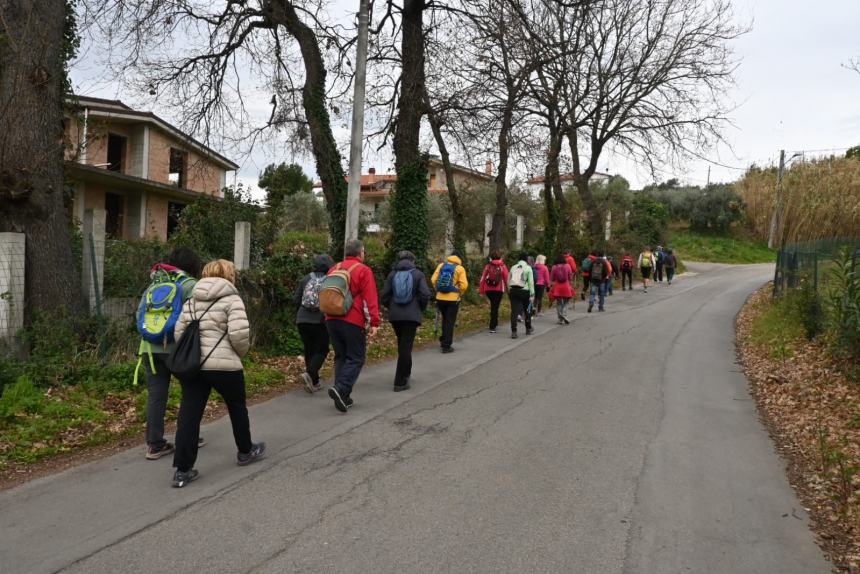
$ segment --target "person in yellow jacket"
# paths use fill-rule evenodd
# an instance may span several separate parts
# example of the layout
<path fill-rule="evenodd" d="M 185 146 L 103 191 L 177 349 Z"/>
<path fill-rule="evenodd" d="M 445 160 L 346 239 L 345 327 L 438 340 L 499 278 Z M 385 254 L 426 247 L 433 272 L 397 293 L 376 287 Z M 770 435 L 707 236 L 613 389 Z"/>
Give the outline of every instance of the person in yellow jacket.
<path fill-rule="evenodd" d="M 452 346 L 454 329 L 461 296 L 467 291 L 468 283 L 466 271 L 462 264 L 462 260 L 458 251 L 454 250 L 447 260 L 437 266 L 432 276 L 431 281 L 436 292 L 436 303 L 437 309 L 442 319 L 442 333 L 439 339 L 442 353 L 450 353 L 454 351 Z"/>

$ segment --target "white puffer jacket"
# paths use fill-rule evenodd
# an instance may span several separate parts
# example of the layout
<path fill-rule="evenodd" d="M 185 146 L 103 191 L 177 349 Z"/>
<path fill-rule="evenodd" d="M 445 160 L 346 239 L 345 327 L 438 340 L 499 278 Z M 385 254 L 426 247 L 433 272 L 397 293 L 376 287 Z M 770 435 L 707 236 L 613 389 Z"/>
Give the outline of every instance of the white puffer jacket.
<path fill-rule="evenodd" d="M 200 320 L 201 361 L 212 352 L 201 369 L 208 371 L 238 371 L 243 369 L 241 358 L 248 352 L 250 345 L 249 325 L 244 304 L 235 286 L 224 278 L 204 278 L 197 282 L 191 298 L 185 304 L 181 315 L 175 327 L 175 340 L 180 340 L 187 326 L 192 320 L 192 304 L 195 317 Z"/>

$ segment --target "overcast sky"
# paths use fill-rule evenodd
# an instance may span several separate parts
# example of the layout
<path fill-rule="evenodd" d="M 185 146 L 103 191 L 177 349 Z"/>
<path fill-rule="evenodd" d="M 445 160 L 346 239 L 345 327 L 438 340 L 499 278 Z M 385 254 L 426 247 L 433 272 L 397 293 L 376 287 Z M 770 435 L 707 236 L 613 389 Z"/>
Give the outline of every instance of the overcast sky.
<path fill-rule="evenodd" d="M 738 22 L 752 25 L 752 30 L 732 45 L 741 62 L 729 98 L 737 107 L 730 117 L 735 126 L 727 129 L 724 135 L 732 147 L 724 146 L 705 155 L 715 163 L 696 161 L 680 167 L 662 166 L 658 181 L 676 177 L 689 183 L 704 185 L 710 164 L 712 182 L 733 181 L 752 163 L 767 165 L 776 163 L 779 149 L 786 149 L 788 153 L 807 152 L 807 157 L 842 152 L 849 147 L 860 144 L 860 75 L 842 66 L 852 58 L 860 58 L 860 0 L 734 0 L 734 12 Z M 95 50 L 85 50 L 71 71 L 76 92 L 82 95 L 122 99 L 132 104 L 137 100 L 102 75 Z M 301 163 L 312 176 L 316 176 L 311 157 L 284 157 L 281 150 L 259 147 L 250 156 L 238 159 L 242 164 L 236 180 L 255 185 L 258 174 L 268 162 L 282 161 Z M 599 169 L 624 176 L 636 188 L 651 182 L 652 176 L 647 170 L 611 153 L 600 161 Z M 359 0 L 335 0 L 331 5 L 331 15 L 337 19 L 351 19 Z M 392 167 L 389 151 L 365 157 L 363 173 L 372 166 L 383 172 Z M 334 132 L 345 146 L 348 137 L 347 120 L 335 121 Z M 172 122 L 170 110 L 154 108 L 155 112 Z"/>

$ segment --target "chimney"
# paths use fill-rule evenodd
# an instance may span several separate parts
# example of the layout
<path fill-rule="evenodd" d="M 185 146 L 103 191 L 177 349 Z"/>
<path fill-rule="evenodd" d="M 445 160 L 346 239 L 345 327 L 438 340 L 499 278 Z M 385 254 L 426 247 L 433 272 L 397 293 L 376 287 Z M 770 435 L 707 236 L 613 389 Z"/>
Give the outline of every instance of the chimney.
<path fill-rule="evenodd" d="M 369 174 L 371 175 L 375 175 L 376 172 L 375 167 L 371 167 L 370 169 L 369 167 Z"/>
<path fill-rule="evenodd" d="M 486 162 L 485 167 L 485 171 L 486 175 L 492 175 L 493 173 L 493 164 L 492 160 L 488 159 Z"/>

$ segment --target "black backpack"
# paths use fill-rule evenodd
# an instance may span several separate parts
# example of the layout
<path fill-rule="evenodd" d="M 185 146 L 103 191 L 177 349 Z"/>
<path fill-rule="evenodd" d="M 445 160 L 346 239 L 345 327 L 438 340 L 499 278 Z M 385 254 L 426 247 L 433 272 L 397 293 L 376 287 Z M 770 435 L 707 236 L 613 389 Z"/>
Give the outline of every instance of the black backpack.
<path fill-rule="evenodd" d="M 606 262 L 602 258 L 598 258 L 593 261 L 591 267 L 591 276 L 592 280 L 598 280 L 602 281 L 606 279 Z"/>
<path fill-rule="evenodd" d="M 226 330 L 205 358 L 201 361 L 199 322 L 218 300 L 213 301 L 199 317 L 194 317 L 194 300 L 189 298 L 190 309 L 192 320 L 188 325 L 173 350 L 164 362 L 172 374 L 181 381 L 187 381 L 195 378 L 208 359 L 227 334 Z"/>

